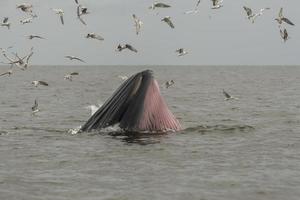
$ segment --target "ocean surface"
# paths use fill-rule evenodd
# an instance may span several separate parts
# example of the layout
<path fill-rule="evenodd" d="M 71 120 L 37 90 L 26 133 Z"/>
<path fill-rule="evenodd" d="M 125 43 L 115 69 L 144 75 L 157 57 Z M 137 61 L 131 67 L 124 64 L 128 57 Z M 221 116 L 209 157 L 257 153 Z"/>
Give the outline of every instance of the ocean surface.
<path fill-rule="evenodd" d="M 205 67 L 187 66 L 140 67 L 118 66 L 95 67 L 81 66 L 36 66 L 24 71 L 16 69 L 11 77 L 0 77 L 0 199 L 47 200 L 97 200 L 101 199 L 114 200 L 174 200 L 232 200 L 283 199 L 296 200 L 300 199 L 300 67 L 268 66 L 209 66 Z M 129 76 L 144 69 L 152 69 L 156 78 L 161 86 L 161 91 L 173 113 L 177 116 L 184 128 L 181 132 L 158 135 L 129 135 L 110 132 L 72 134 L 67 130 L 83 125 L 90 116 L 90 112 L 86 107 L 93 104 L 102 104 L 122 82 L 117 75 Z M 30 114 L 35 98 L 38 100 L 40 111 L 34 117 Z M 63 79 L 64 75 L 74 71 L 79 72 L 79 76 L 75 76 L 72 82 Z M 49 83 L 48 87 L 43 86 L 35 87 L 30 83 L 34 80 L 43 80 Z M 223 89 L 239 100 L 224 101 Z M 168 89 L 163 87 L 165 82 L 172 79 L 176 82 Z M 1 67 L 1 72 L 8 68 Z"/>

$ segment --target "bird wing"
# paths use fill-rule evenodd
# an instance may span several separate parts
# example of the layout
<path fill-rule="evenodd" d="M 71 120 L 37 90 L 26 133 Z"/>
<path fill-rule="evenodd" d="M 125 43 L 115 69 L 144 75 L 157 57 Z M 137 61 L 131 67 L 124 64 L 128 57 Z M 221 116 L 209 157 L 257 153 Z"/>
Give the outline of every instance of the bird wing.
<path fill-rule="evenodd" d="M 100 40 L 104 40 L 104 38 L 99 35 L 96 35 L 96 33 L 94 38 Z"/>
<path fill-rule="evenodd" d="M 85 21 L 79 16 L 78 15 L 78 19 L 85 25 L 87 25 Z"/>
<path fill-rule="evenodd" d="M 283 8 L 280 8 L 279 15 L 278 13 L 279 18 L 282 18 L 283 16 Z"/>
<path fill-rule="evenodd" d="M 35 98 L 34 104 L 32 108 L 32 111 L 35 111 L 38 107 L 38 103 L 36 99 Z"/>
<path fill-rule="evenodd" d="M 3 23 L 7 23 L 8 21 L 8 17 L 6 17 L 3 19 Z"/>
<path fill-rule="evenodd" d="M 246 12 L 248 17 L 252 15 L 252 10 L 249 8 L 245 6 L 243 7 Z"/>
<path fill-rule="evenodd" d="M 78 5 L 77 8 L 77 16 L 80 17 L 81 13 L 80 15 L 80 11 L 81 5 Z"/>
<path fill-rule="evenodd" d="M 78 4 L 78 0 L 75 0 L 75 3 Z"/>
<path fill-rule="evenodd" d="M 60 19 L 62 24 L 64 25 L 64 23 L 63 14 L 60 14 Z"/>
<path fill-rule="evenodd" d="M 280 34 L 283 39 L 284 37 L 284 33 L 280 28 Z"/>
<path fill-rule="evenodd" d="M 212 0 L 213 4 L 213 6 L 216 6 L 218 1 L 219 0 Z"/>
<path fill-rule="evenodd" d="M 74 75 L 79 75 L 79 73 L 77 72 L 73 72 L 69 74 L 73 76 Z"/>
<path fill-rule="evenodd" d="M 28 63 L 30 58 L 31 58 L 34 52 L 31 52 L 26 58 L 26 63 Z"/>
<path fill-rule="evenodd" d="M 74 59 L 85 63 L 85 61 L 77 57 L 72 58 Z"/>
<path fill-rule="evenodd" d="M 137 53 L 138 52 L 135 48 L 128 44 L 125 44 L 125 48 L 127 48 L 132 51 Z"/>
<path fill-rule="evenodd" d="M 223 94 L 224 94 L 226 98 L 230 98 L 231 96 L 224 90 L 223 89 Z"/>
<path fill-rule="evenodd" d="M 283 17 L 282 20 L 283 21 L 290 25 L 294 25 L 294 23 L 293 23 L 287 18 Z"/>
<path fill-rule="evenodd" d="M 157 3 L 156 2 L 155 7 L 165 8 L 172 7 L 170 5 L 163 3 Z"/>
<path fill-rule="evenodd" d="M 5 72 L 1 74 L 0 75 L 1 76 L 5 76 L 3 75 L 9 74 L 9 72 Z"/>
<path fill-rule="evenodd" d="M 196 6 L 197 7 L 198 7 L 201 1 L 202 0 L 198 0 Z"/>
<path fill-rule="evenodd" d="M 39 84 L 46 86 L 50 85 L 46 82 L 44 81 L 39 81 L 38 80 Z"/>
<path fill-rule="evenodd" d="M 174 24 L 172 22 L 169 18 L 165 18 L 165 22 L 172 28 L 175 28 Z"/>

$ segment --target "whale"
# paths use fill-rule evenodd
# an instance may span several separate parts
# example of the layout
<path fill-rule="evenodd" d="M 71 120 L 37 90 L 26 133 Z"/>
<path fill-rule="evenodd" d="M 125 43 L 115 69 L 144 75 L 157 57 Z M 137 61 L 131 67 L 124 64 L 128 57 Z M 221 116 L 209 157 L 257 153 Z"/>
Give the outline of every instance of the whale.
<path fill-rule="evenodd" d="M 180 123 L 170 110 L 160 92 L 159 86 L 158 82 L 154 79 L 153 70 L 145 70 L 135 74 L 130 77 L 119 86 L 109 99 L 108 98 L 105 102 L 86 122 L 81 128 L 81 132 L 89 132 L 95 130 L 100 130 L 108 127 L 117 125 L 121 130 L 127 132 L 160 133 L 180 131 L 182 129 Z"/>

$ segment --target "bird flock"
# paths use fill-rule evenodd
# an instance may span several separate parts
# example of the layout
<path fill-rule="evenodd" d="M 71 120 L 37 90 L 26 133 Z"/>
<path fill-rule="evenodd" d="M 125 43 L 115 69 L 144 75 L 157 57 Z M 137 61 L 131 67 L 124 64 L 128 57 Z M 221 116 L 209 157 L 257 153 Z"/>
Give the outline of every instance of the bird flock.
<path fill-rule="evenodd" d="M 24 56 L 19 56 L 17 52 L 10 52 L 9 56 L 7 51 L 14 47 L 0 48 L 1 53 L 6 62 L 0 62 L 3 64 L 11 66 L 7 71 L 0 73 L 0 76 L 11 76 L 13 73 L 14 66 L 22 70 L 26 70 L 30 65 L 30 61 L 34 53 L 33 51 L 33 47 L 29 50 L 28 54 Z M 281 7 L 275 20 L 277 20 L 280 36 L 285 43 L 289 39 L 289 35 L 285 25 L 289 25 L 294 26 L 295 24 L 284 15 L 283 10 Z M 16 5 L 16 9 L 17 9 L 26 14 L 26 18 L 20 20 L 20 24 L 24 25 L 26 24 L 33 23 L 38 16 L 34 11 L 34 6 L 29 3 L 23 3 Z M 249 7 L 243 5 L 243 9 L 248 20 L 253 23 L 266 12 L 270 10 L 270 7 L 261 8 L 256 12 Z M 76 12 L 74 11 L 78 20 L 84 25 L 86 26 L 87 24 L 84 18 L 86 15 L 90 14 L 88 7 L 81 4 L 78 0 L 74 0 L 76 7 Z M 134 28 L 136 35 L 140 35 L 144 23 L 136 14 L 132 14 Z M 150 10 L 165 9 L 171 9 L 172 5 L 162 2 L 154 1 L 149 7 Z M 118 44 L 115 51 L 120 52 L 124 50 L 128 50 L 134 53 L 138 53 L 138 50 L 131 44 L 126 43 L 124 44 Z M 65 25 L 64 16 L 64 10 L 61 8 L 50 8 L 59 18 L 60 24 Z M 210 8 L 215 10 L 224 8 L 223 0 L 206 0 L 211 2 L 211 6 Z M 172 16 L 165 16 L 160 20 L 172 29 L 175 29 L 175 27 Z M 199 8 L 203 0 L 195 0 L 195 7 L 191 10 L 183 12 L 185 14 L 195 14 L 199 12 Z M 104 41 L 104 38 L 99 34 L 92 32 L 86 34 L 85 38 L 100 41 Z M 9 17 L 4 17 L 0 25 L 1 27 L 5 27 L 9 30 L 11 30 L 11 22 L 9 21 Z M 49 84 L 42 80 L 35 80 L 31 82 L 35 87 L 42 86 L 49 86 Z M 76 56 L 70 55 L 66 55 L 65 58 L 74 61 L 85 63 L 84 60 Z M 78 76 L 79 72 L 72 72 L 65 75 L 63 79 L 72 81 L 74 76 Z M 39 35 L 32 34 L 27 36 L 28 40 L 38 39 L 46 40 L 46 38 Z M 179 48 L 174 51 L 179 56 L 183 56 L 189 53 L 183 48 Z M 32 109 L 32 114 L 34 115 L 39 111 L 37 99 L 35 99 Z M 168 88 L 174 84 L 174 80 L 170 80 L 165 83 L 165 87 Z M 226 100 L 233 99 L 238 99 L 231 96 L 223 90 Z M 120 75 L 119 79 L 125 80 L 128 78 Z"/>

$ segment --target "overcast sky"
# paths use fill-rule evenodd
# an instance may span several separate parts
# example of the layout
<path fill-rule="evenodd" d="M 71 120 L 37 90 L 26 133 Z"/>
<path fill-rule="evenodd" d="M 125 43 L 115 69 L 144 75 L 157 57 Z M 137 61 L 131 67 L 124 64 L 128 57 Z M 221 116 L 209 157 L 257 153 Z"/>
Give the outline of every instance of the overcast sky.
<path fill-rule="evenodd" d="M 84 26 L 76 17 L 76 5 L 74 0 L 0 0 L 0 9 L 1 17 L 8 17 L 12 24 L 10 31 L 5 27 L 0 27 L 1 42 L 0 47 L 4 48 L 13 45 L 13 50 L 24 56 L 33 45 L 35 53 L 31 60 L 33 65 L 63 65 L 82 64 L 64 59 L 64 55 L 74 55 L 86 60 L 87 65 L 231 65 L 300 65 L 299 59 L 300 35 L 300 14 L 299 9 L 300 1 L 296 0 L 223 0 L 224 7 L 217 10 L 210 9 L 212 0 L 202 0 L 199 7 L 199 13 L 192 15 L 185 15 L 183 12 L 194 8 L 197 0 L 168 0 L 160 1 L 171 5 L 172 8 L 152 10 L 148 9 L 153 0 L 79 0 L 81 4 L 87 6 L 91 13 L 84 18 L 88 25 Z M 284 10 L 284 15 L 297 25 L 295 26 L 285 25 L 290 35 L 290 39 L 285 43 L 281 39 L 277 22 L 274 20 L 278 13 L 281 6 Z M 38 16 L 31 24 L 21 25 L 20 20 L 28 17 L 26 14 L 16 9 L 16 4 L 24 2 L 32 3 Z M 257 10 L 263 7 L 270 7 L 271 10 L 266 11 L 264 15 L 258 18 L 254 24 L 247 20 L 243 7 L 244 5 Z M 128 51 L 115 52 L 115 48 L 120 43 L 130 43 L 140 52 L 136 54 Z M 136 14 L 144 23 L 140 35 L 136 36 L 133 24 L 132 14 Z M 50 8 L 62 8 L 65 13 L 65 26 L 61 24 L 58 16 Z M 90 32 L 95 32 L 104 37 L 104 41 L 87 40 L 84 36 Z M 176 29 L 172 29 L 162 22 L 161 18 L 167 15 L 171 16 Z M 30 34 L 39 34 L 48 40 L 28 40 L 25 36 Z M 176 55 L 175 50 L 182 47 L 190 53 L 182 57 Z M 0 57 L 1 62 L 6 60 Z"/>

